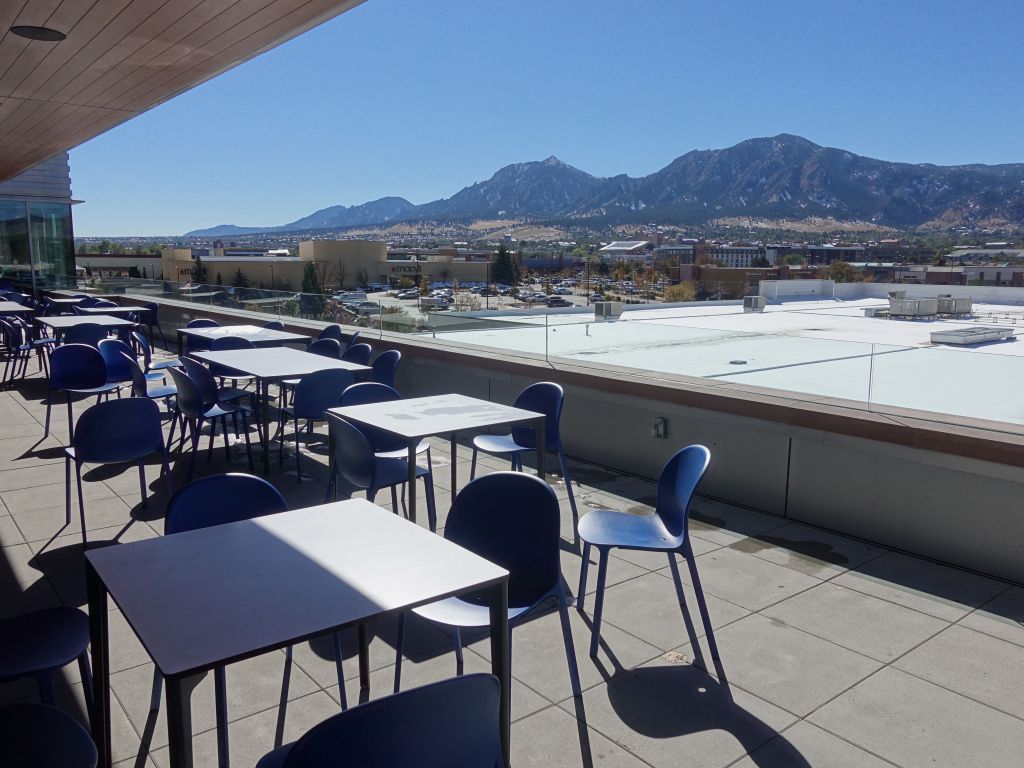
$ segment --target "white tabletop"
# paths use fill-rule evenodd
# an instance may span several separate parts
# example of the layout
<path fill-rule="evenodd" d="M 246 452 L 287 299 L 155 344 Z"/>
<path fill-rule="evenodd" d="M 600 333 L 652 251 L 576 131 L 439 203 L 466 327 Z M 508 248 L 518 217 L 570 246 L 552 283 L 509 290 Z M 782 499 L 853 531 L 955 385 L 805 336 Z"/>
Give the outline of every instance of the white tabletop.
<path fill-rule="evenodd" d="M 87 307 L 81 308 L 83 312 L 87 313 L 91 315 L 96 314 L 121 314 L 144 313 L 149 311 L 146 307 L 121 305 L 116 307 Z"/>
<path fill-rule="evenodd" d="M 195 352 L 190 356 L 204 361 L 215 363 L 264 380 L 277 380 L 301 376 L 321 370 L 334 369 L 343 369 L 355 372 L 370 371 L 370 367 L 319 355 L 287 347 L 275 347 L 271 348 Z"/>
<path fill-rule="evenodd" d="M 52 297 L 52 296 L 47 299 L 50 302 L 60 304 L 76 304 L 84 300 L 83 298 L 69 297 Z"/>
<path fill-rule="evenodd" d="M 110 594 L 161 671 L 168 675 L 196 672 L 414 606 L 501 581 L 508 571 L 365 500 L 351 500 L 88 551 L 86 555 Z"/>
<path fill-rule="evenodd" d="M 14 314 L 24 312 L 32 312 L 33 309 L 24 305 L 11 301 L 0 301 L 0 314 Z"/>
<path fill-rule="evenodd" d="M 409 439 L 419 438 L 471 429 L 500 425 L 541 418 L 544 414 L 503 405 L 484 400 L 456 394 L 405 399 L 361 405 L 333 408 L 328 411 L 349 420 L 372 426 Z"/>
<path fill-rule="evenodd" d="M 212 340 L 223 337 L 234 336 L 245 338 L 255 344 L 268 344 L 310 340 L 308 336 L 290 332 L 273 329 L 269 329 L 253 325 L 230 325 L 224 326 L 193 328 L 182 328 L 178 331 L 185 335 Z"/>
<path fill-rule="evenodd" d="M 36 318 L 39 323 L 55 329 L 63 329 L 82 324 L 93 324 L 108 327 L 130 327 L 136 324 L 125 318 L 101 314 L 91 315 L 55 316 Z"/>

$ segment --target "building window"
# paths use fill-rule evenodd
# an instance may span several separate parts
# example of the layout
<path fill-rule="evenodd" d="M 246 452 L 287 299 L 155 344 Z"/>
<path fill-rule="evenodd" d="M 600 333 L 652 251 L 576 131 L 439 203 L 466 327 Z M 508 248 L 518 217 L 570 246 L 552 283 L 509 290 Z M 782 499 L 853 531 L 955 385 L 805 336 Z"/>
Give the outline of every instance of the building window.
<path fill-rule="evenodd" d="M 29 277 L 30 257 L 25 203 L 21 201 L 0 200 L 0 272 L 5 277 Z"/>
<path fill-rule="evenodd" d="M 59 203 L 33 203 L 29 204 L 32 244 L 32 254 L 37 275 L 62 277 L 74 275 L 74 245 L 70 205 Z"/>

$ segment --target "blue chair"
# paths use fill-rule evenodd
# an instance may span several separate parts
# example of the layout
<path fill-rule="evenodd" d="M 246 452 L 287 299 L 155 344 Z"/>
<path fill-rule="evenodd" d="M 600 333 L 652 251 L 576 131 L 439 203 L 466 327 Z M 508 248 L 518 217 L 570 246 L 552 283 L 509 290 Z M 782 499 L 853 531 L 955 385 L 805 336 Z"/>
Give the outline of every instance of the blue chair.
<path fill-rule="evenodd" d="M 328 338 L 318 338 L 311 343 L 306 351 L 310 353 L 334 359 L 341 359 L 341 345 L 336 339 Z M 284 380 L 280 382 L 280 402 L 279 407 L 284 407 L 288 402 L 288 392 L 298 384 L 301 379 L 298 378 Z"/>
<path fill-rule="evenodd" d="M 362 768 L 394 768 L 398 766 L 414 766 L 421 768 L 507 768 L 501 750 L 499 717 L 500 684 L 494 675 L 473 674 L 448 679 L 365 703 L 334 716 L 315 726 L 297 741 L 278 748 L 263 757 L 255 768 L 319 768 L 344 765 Z"/>
<path fill-rule="evenodd" d="M 169 535 L 225 524 L 248 520 L 266 515 L 288 511 L 287 503 L 278 490 L 267 481 L 255 476 L 239 473 L 228 473 L 201 478 L 182 487 L 169 501 L 165 515 L 164 534 Z M 219 766 L 228 767 L 228 729 L 225 666 L 214 668 L 216 722 Z M 162 681 L 161 673 L 154 668 L 150 708 L 153 712 L 159 709 Z"/>
<path fill-rule="evenodd" d="M 254 345 L 250 340 L 239 336 L 223 336 L 213 340 L 210 345 L 210 351 L 216 351 L 253 349 Z M 239 381 L 252 381 L 255 377 L 240 373 L 232 368 L 210 362 L 209 367 L 211 374 L 220 379 L 222 386 L 225 379 L 231 379 L 233 387 L 237 387 Z"/>
<path fill-rule="evenodd" d="M 122 353 L 126 365 L 130 373 L 132 388 L 132 397 L 147 398 L 154 400 L 163 400 L 169 404 L 169 399 L 174 397 L 177 389 L 172 385 L 163 384 L 151 388 L 149 383 L 153 380 L 148 378 L 133 355 Z M 168 445 L 172 444 L 172 438 L 170 435 L 167 441 Z"/>
<path fill-rule="evenodd" d="M 186 328 L 198 328 L 219 327 L 220 324 L 214 320 L 206 318 L 198 318 L 192 320 L 187 323 Z"/>
<path fill-rule="evenodd" d="M 659 552 L 667 554 L 684 620 L 689 626 L 689 617 L 675 555 L 681 554 L 686 560 L 704 628 L 713 660 L 719 660 L 719 654 L 688 534 L 688 523 L 691 499 L 710 462 L 710 451 L 702 445 L 693 445 L 682 449 L 670 458 L 659 475 L 655 513 L 651 515 L 637 515 L 609 510 L 595 510 L 587 514 L 579 521 L 578 532 L 584 543 L 583 560 L 577 596 L 577 608 L 583 613 L 590 551 L 592 546 L 599 550 L 599 565 L 590 654 L 596 656 L 599 642 L 608 555 L 612 548 Z"/>
<path fill-rule="evenodd" d="M 79 304 L 75 305 L 76 307 L 85 308 L 94 306 L 102 300 L 94 296 L 85 296 Z"/>
<path fill-rule="evenodd" d="M 409 469 L 407 459 L 376 457 L 371 444 L 360 429 L 334 414 L 327 413 L 329 427 L 334 443 L 334 454 L 332 458 L 325 502 L 330 500 L 333 492 L 336 499 L 340 482 L 346 483 L 348 497 L 355 490 L 365 490 L 367 499 L 372 502 L 380 489 L 390 488 L 394 513 L 398 513 L 397 487 L 407 482 Z M 416 476 L 424 481 L 430 529 L 436 531 L 436 510 L 431 469 L 417 466 L 415 470 Z M 414 487 L 408 492 L 415 493 Z"/>
<path fill-rule="evenodd" d="M 305 421 L 308 429 L 312 429 L 312 422 L 327 419 L 326 410 L 340 405 L 343 392 L 353 383 L 354 378 L 352 372 L 342 369 L 329 369 L 308 374 L 300 379 L 295 387 L 291 405 L 280 409 L 280 429 L 281 449 L 279 455 L 279 467 L 283 464 L 285 428 L 288 421 L 292 420 L 294 424 L 297 481 L 301 483 L 302 479 L 301 462 L 301 449 L 299 439 L 300 421 Z"/>
<path fill-rule="evenodd" d="M 341 359 L 345 361 L 360 365 L 369 365 L 370 357 L 372 353 L 372 349 L 369 344 L 361 343 L 357 343 L 347 348 L 342 354 Z"/>
<path fill-rule="evenodd" d="M 371 377 L 373 382 L 383 384 L 393 388 L 396 386 L 396 381 L 397 369 L 401 359 L 401 352 L 397 350 L 389 350 L 381 353 L 373 362 Z"/>
<path fill-rule="evenodd" d="M 54 707 L 43 704 L 21 702 L 0 707 L 0 741 L 3 745 L 1 758 L 4 765 L 37 768 L 95 768 L 98 760 L 98 753 L 89 733 L 73 717 Z"/>
<path fill-rule="evenodd" d="M 182 363 L 177 359 L 172 359 L 157 361 L 153 361 L 152 347 L 147 339 L 137 331 L 132 331 L 131 336 L 132 340 L 143 356 L 145 370 L 148 372 L 158 371 L 169 368 L 176 367 L 181 367 Z"/>
<path fill-rule="evenodd" d="M 186 356 L 181 359 L 182 366 L 191 378 L 200 386 L 205 400 L 209 405 L 216 402 L 221 404 L 234 403 L 247 397 L 250 401 L 251 407 L 254 412 L 257 405 L 257 393 L 253 390 L 248 390 L 236 387 L 219 386 L 211 371 L 198 360 Z"/>
<path fill-rule="evenodd" d="M 318 335 L 317 339 L 333 339 L 340 342 L 343 334 L 342 327 L 338 324 L 331 324 L 324 328 Z"/>
<path fill-rule="evenodd" d="M 338 339 L 345 348 L 349 348 L 355 344 L 360 336 L 360 331 L 357 330 L 347 337 L 344 334 Z"/>
<path fill-rule="evenodd" d="M 163 344 L 166 348 L 167 344 L 159 322 L 159 305 L 155 302 L 147 302 L 143 304 L 146 310 L 145 316 L 140 318 L 147 327 L 147 332 L 150 339 L 153 339 L 153 329 L 155 327 L 161 338 Z"/>
<path fill-rule="evenodd" d="M 186 353 L 198 351 L 208 351 L 211 347 L 211 342 L 207 339 L 185 336 L 186 348 Z M 186 328 L 202 328 L 219 327 L 219 323 L 211 319 L 203 318 L 197 318 L 187 323 Z"/>
<path fill-rule="evenodd" d="M 572 512 L 575 533 L 578 524 L 578 514 L 576 501 L 560 435 L 560 419 L 564 402 L 564 393 L 560 385 L 549 382 L 540 382 L 529 386 L 521 392 L 514 402 L 514 407 L 545 414 L 545 450 L 557 453 Z M 480 435 L 474 438 L 470 478 L 474 479 L 478 451 L 494 454 L 511 454 L 512 470 L 522 471 L 522 453 L 536 450 L 535 433 L 533 427 L 513 426 L 509 435 Z"/>
<path fill-rule="evenodd" d="M 227 440 L 227 417 L 231 416 L 233 420 L 241 413 L 250 471 L 254 469 L 248 428 L 247 411 L 239 406 L 217 401 L 215 393 L 211 400 L 207 400 L 202 388 L 186 371 L 173 368 L 169 370 L 173 378 L 177 394 L 175 400 L 175 417 L 182 421 L 181 438 L 179 445 L 179 451 L 183 448 L 186 437 L 185 426 L 189 427 L 192 452 L 186 481 L 191 481 L 193 475 L 200 436 L 203 424 L 209 421 L 211 428 L 207 459 L 209 461 L 212 455 L 217 420 L 221 419 L 225 454 L 230 457 L 230 451 Z"/>
<path fill-rule="evenodd" d="M 17 379 L 23 379 L 26 374 L 28 361 L 33 350 L 33 346 L 27 336 L 23 326 L 4 319 L 0 319 L 0 332 L 2 332 L 6 358 L 2 381 L 4 386 L 11 384 Z"/>
<path fill-rule="evenodd" d="M 144 509 L 148 504 L 145 470 L 145 459 L 155 453 L 160 456 L 169 494 L 173 494 L 173 485 L 158 407 L 151 399 L 127 398 L 92 405 L 81 415 L 72 440 L 72 446 L 65 449 L 66 501 L 66 521 L 70 525 L 71 513 L 70 469 L 72 462 L 75 466 L 83 545 L 87 546 L 87 540 L 81 470 L 82 464 L 138 463 L 142 504 Z"/>
<path fill-rule="evenodd" d="M 107 328 L 95 323 L 82 323 L 77 325 L 71 326 L 64 330 L 61 339 L 61 344 L 87 344 L 96 348 L 99 342 L 108 336 Z"/>
<path fill-rule="evenodd" d="M 343 407 L 400 400 L 401 396 L 395 389 L 387 385 L 374 382 L 361 382 L 348 387 L 342 395 L 339 405 Z M 363 425 L 360 429 L 373 448 L 375 455 L 379 458 L 392 458 L 407 459 L 408 451 L 406 442 L 385 431 L 367 425 Z M 428 465 L 432 470 L 432 459 L 429 440 L 424 439 L 417 446 L 417 454 L 426 452 Z"/>
<path fill-rule="evenodd" d="M 92 717 L 92 681 L 88 650 L 90 634 L 87 614 L 77 608 L 60 606 L 48 608 L 0 620 L 0 648 L 4 649 L 0 657 L 0 683 L 28 677 L 36 679 L 41 702 L 51 706 L 55 704 L 53 677 L 61 669 L 74 661 L 78 662 L 88 714 Z"/>
<path fill-rule="evenodd" d="M 129 345 L 119 339 L 108 338 L 100 341 L 98 348 L 106 366 L 108 383 L 119 385 L 117 393 L 120 398 L 120 385 L 133 383 L 133 373 L 125 358 L 134 359 L 134 353 Z M 163 380 L 165 374 L 160 372 L 143 374 L 148 381 L 158 381 Z"/>
<path fill-rule="evenodd" d="M 97 404 L 103 396 L 115 390 L 118 385 L 107 383 L 107 372 L 103 357 L 95 347 L 82 344 L 65 344 L 54 349 L 50 356 L 50 373 L 45 416 L 44 437 L 49 435 L 51 412 L 54 392 L 62 391 L 66 394 L 69 425 L 69 443 L 74 439 L 72 395 L 97 396 Z"/>
<path fill-rule="evenodd" d="M 273 320 L 265 323 L 264 322 L 263 329 L 273 330 L 284 331 L 284 323 L 279 320 Z"/>
<path fill-rule="evenodd" d="M 497 472 L 472 481 L 455 497 L 444 528 L 444 538 L 508 570 L 509 632 L 538 607 L 554 600 L 558 607 L 573 696 L 579 696 L 581 691 L 568 613 L 568 600 L 560 564 L 560 516 L 558 500 L 552 488 L 538 477 L 517 472 Z M 456 674 L 463 675 L 462 629 L 490 627 L 490 608 L 482 602 L 453 597 L 413 609 L 416 614 L 429 621 L 455 629 Z M 399 621 L 394 690 L 399 691 L 403 651 L 405 613 Z"/>

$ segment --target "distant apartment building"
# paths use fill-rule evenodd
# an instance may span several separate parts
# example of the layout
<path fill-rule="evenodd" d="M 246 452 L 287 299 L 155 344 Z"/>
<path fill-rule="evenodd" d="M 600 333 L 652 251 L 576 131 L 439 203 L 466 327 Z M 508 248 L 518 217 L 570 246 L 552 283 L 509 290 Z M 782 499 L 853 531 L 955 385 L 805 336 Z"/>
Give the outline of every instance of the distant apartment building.
<path fill-rule="evenodd" d="M 667 244 L 661 245 L 655 248 L 652 254 L 654 261 L 665 260 L 680 264 L 680 265 L 693 264 L 695 260 L 695 249 L 692 243 L 685 244 Z"/>
<path fill-rule="evenodd" d="M 108 253 L 76 253 L 74 258 L 77 272 L 80 274 L 84 273 L 90 276 L 106 278 L 115 277 L 153 279 L 161 279 L 163 274 L 162 258 L 161 254 L 141 253 L 116 254 Z"/>
<path fill-rule="evenodd" d="M 849 262 L 866 262 L 866 248 L 860 245 L 854 246 L 810 245 L 802 248 L 799 252 L 809 263 L 825 265 L 840 261 Z"/>
<path fill-rule="evenodd" d="M 741 269 L 752 267 L 762 259 L 766 259 L 765 248 L 757 246 L 718 245 L 711 248 L 707 251 L 708 258 L 714 263 L 726 268 Z"/>
<path fill-rule="evenodd" d="M 602 260 L 608 262 L 621 260 L 630 261 L 646 260 L 650 257 L 653 246 L 649 241 L 614 241 L 604 246 L 597 251 Z"/>
<path fill-rule="evenodd" d="M 957 248 L 951 253 L 943 256 L 947 263 L 965 263 L 976 264 L 997 262 L 1002 263 L 1024 263 L 1024 249 L 1004 248 Z"/>

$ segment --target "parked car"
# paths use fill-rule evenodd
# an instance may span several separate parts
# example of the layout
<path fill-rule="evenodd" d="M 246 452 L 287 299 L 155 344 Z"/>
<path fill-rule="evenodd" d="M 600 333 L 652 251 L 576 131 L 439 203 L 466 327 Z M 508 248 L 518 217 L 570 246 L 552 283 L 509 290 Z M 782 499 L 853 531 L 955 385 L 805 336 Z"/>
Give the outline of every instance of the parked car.
<path fill-rule="evenodd" d="M 551 308 L 562 307 L 569 307 L 573 306 L 573 303 L 559 296 L 554 296 L 547 299 L 547 306 Z"/>
<path fill-rule="evenodd" d="M 499 295 L 497 290 L 493 288 L 484 288 L 479 291 L 479 295 L 485 297 L 495 297 Z"/>
<path fill-rule="evenodd" d="M 557 287 L 552 291 L 556 295 L 562 296 L 567 295 L 571 295 L 571 289 L 564 287 Z"/>

